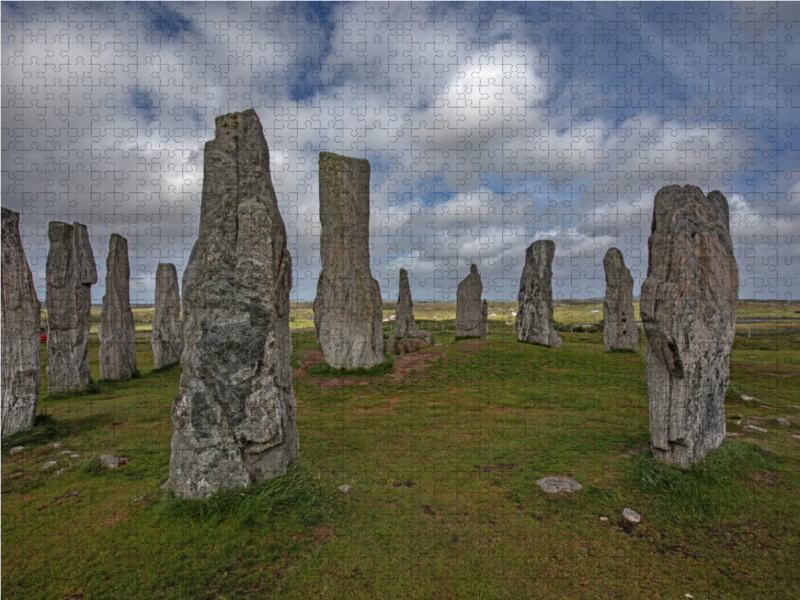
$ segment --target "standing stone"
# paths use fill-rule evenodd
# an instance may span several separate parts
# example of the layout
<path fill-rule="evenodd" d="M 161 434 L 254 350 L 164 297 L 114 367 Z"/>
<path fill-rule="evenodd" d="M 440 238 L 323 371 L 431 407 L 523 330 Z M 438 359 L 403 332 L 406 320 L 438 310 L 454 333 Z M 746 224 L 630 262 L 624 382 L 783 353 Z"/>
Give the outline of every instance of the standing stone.
<path fill-rule="evenodd" d="M 672 185 L 663 188 L 656 194 L 651 235 L 648 241 L 649 258 L 647 278 L 641 289 L 641 315 L 648 342 L 645 359 L 648 388 L 651 442 L 654 458 L 683 467 L 696 463 L 721 444 L 725 433 L 724 399 L 729 382 L 729 359 L 734 337 L 738 296 L 738 272 L 729 231 L 729 209 L 727 199 L 717 190 L 705 196 L 698 187 Z"/>
<path fill-rule="evenodd" d="M 604 330 L 604 343 L 606 352 L 619 349 L 636 351 L 638 343 L 638 330 L 634 316 L 633 295 L 633 288 L 634 282 L 629 269 L 626 268 L 622 251 L 612 246 L 607 252 L 603 261 L 606 283 L 606 289 L 603 306 Z"/>
<path fill-rule="evenodd" d="M 109 252 L 107 259 L 106 292 L 103 298 L 99 331 L 100 342 L 99 355 L 100 379 L 116 379 L 131 378 L 138 373 L 136 360 L 135 327 L 130 301 L 129 288 L 130 273 L 127 240 L 121 235 L 115 233 L 110 235 Z"/>
<path fill-rule="evenodd" d="M 457 290 L 456 325 L 456 337 L 472 337 L 484 339 L 488 338 L 488 305 L 481 301 L 482 289 L 482 281 L 475 264 L 471 264 L 469 275 L 459 283 Z"/>
<path fill-rule="evenodd" d="M 555 243 L 551 240 L 540 240 L 532 243 L 527 249 L 525 263 L 522 274 L 518 299 L 519 306 L 515 324 L 519 341 L 533 343 L 561 349 L 564 344 L 553 327 L 552 278 L 552 264 L 555 252 Z"/>
<path fill-rule="evenodd" d="M 2 334 L 0 338 L 2 347 L 2 438 L 33 428 L 41 378 L 40 363 L 40 303 L 37 297 L 32 274 L 28 264 L 19 233 L 19 214 L 2 207 L 2 305 L 0 309 L 2 316 Z"/>
<path fill-rule="evenodd" d="M 400 269 L 399 293 L 395 317 L 394 335 L 389 339 L 387 346 L 389 353 L 393 355 L 405 354 L 429 347 L 434 346 L 434 337 L 432 333 L 417 328 L 416 322 L 413 313 L 413 306 L 407 272 L 405 269 Z"/>
<path fill-rule="evenodd" d="M 399 280 L 399 292 L 395 315 L 394 330 L 394 334 L 396 338 L 412 337 L 418 330 L 413 313 L 413 305 L 407 271 L 404 269 L 400 269 Z"/>
<path fill-rule="evenodd" d="M 333 368 L 369 368 L 385 361 L 382 324 L 382 303 L 379 283 L 372 276 L 370 265 L 369 242 L 369 226 L 370 208 L 369 191 L 370 165 L 367 160 L 347 157 L 321 151 L 319 158 L 320 182 L 321 258 L 322 270 L 319 277 L 314 309 L 318 339 L 323 351 L 326 363 Z"/>
<path fill-rule="evenodd" d="M 170 263 L 159 263 L 156 271 L 155 306 L 151 343 L 154 359 L 154 368 L 158 369 L 176 362 L 180 360 L 183 349 L 183 337 L 181 317 L 181 308 L 178 279 L 175 265 Z"/>
<path fill-rule="evenodd" d="M 91 324 L 91 285 L 97 282 L 96 266 L 86 226 L 79 223 L 67 223 L 51 221 L 48 228 L 50 247 L 46 265 L 46 306 L 48 315 L 47 362 L 48 394 L 80 389 L 91 382 L 91 372 L 88 360 L 88 342 Z"/>
<path fill-rule="evenodd" d="M 172 411 L 174 429 L 170 467 L 170 486 L 174 493 L 186 499 L 206 499 L 221 488 L 244 487 L 282 474 L 300 454 L 290 360 L 292 346 L 289 325 L 289 297 L 292 267 L 284 225 L 270 177 L 268 148 L 257 113 L 252 109 L 215 118 L 215 138 L 205 144 L 203 185 L 199 233 L 183 274 L 184 349 L 181 361 L 183 369 Z"/>

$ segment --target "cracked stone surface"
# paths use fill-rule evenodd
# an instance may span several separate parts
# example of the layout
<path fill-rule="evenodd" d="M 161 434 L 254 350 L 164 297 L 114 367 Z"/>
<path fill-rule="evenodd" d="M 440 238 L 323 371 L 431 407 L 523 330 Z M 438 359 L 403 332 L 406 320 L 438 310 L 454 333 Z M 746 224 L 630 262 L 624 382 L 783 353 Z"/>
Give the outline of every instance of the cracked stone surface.
<path fill-rule="evenodd" d="M 181 306 L 179 285 L 176 267 L 171 263 L 159 263 L 156 272 L 156 278 L 154 314 L 151 342 L 154 358 L 154 368 L 161 368 L 180 360 L 183 349 L 183 330 L 181 318 Z"/>
<path fill-rule="evenodd" d="M 457 290 L 456 325 L 456 337 L 474 337 L 484 339 L 488 338 L 488 304 L 481 300 L 482 292 L 482 281 L 476 265 L 471 264 L 469 275 L 459 283 Z"/>
<path fill-rule="evenodd" d="M 551 240 L 539 240 L 531 244 L 526 250 L 525 263 L 520 281 L 518 300 L 519 305 L 515 323 L 519 341 L 543 345 L 561 349 L 564 344 L 556 332 L 553 325 L 552 276 L 552 264 L 555 253 L 555 243 Z"/>
<path fill-rule="evenodd" d="M 48 226 L 49 248 L 46 266 L 46 306 L 48 313 L 47 363 L 48 394 L 81 389 L 91 382 L 91 372 L 88 360 L 88 344 L 91 322 L 91 286 L 97 282 L 96 266 L 86 225 L 78 223 L 69 224 L 52 220 Z"/>
<path fill-rule="evenodd" d="M 347 157 L 322 151 L 319 158 L 319 192 L 321 231 L 320 248 L 322 269 L 318 280 L 317 293 L 313 307 L 317 337 L 327 364 L 334 368 L 369 368 L 385 361 L 382 323 L 382 302 L 379 282 L 373 278 L 370 265 L 369 234 L 370 200 L 369 195 L 370 165 L 367 160 Z"/>
<path fill-rule="evenodd" d="M 729 231 L 729 207 L 726 197 L 717 190 L 706 195 L 696 186 L 671 185 L 661 189 L 655 196 L 652 229 L 648 242 L 649 258 L 647 277 L 641 288 L 640 312 L 648 342 L 645 358 L 648 389 L 651 442 L 654 457 L 670 464 L 687 467 L 699 461 L 721 444 L 725 436 L 725 416 L 724 397 L 729 384 L 729 360 L 734 337 L 738 296 L 738 270 Z"/>
<path fill-rule="evenodd" d="M 40 355 L 40 303 L 38 299 L 31 270 L 28 263 L 19 232 L 19 213 L 2 207 L 2 302 L 0 310 L 2 317 L 2 332 L 0 338 L 2 350 L 2 438 L 30 429 L 34 426 L 39 390 L 41 382 Z"/>
<path fill-rule="evenodd" d="M 100 339 L 99 357 L 100 379 L 124 379 L 133 377 L 137 372 L 135 336 L 135 325 L 130 302 L 130 272 L 127 240 L 121 235 L 115 233 L 110 236 L 107 260 L 107 273 L 105 283 L 105 294 L 103 298 L 100 325 L 98 331 Z"/>
<path fill-rule="evenodd" d="M 256 111 L 252 110 L 222 115 L 215 119 L 215 138 L 205 144 L 203 185 L 199 233 L 184 271 L 182 285 L 184 346 L 180 387 L 172 408 L 173 431 L 169 486 L 177 496 L 192 499 L 206 499 L 221 488 L 244 487 L 282 474 L 300 454 L 290 360 L 292 345 L 289 327 L 289 294 L 292 282 L 292 264 L 285 229 L 270 176 L 268 147 Z"/>
<path fill-rule="evenodd" d="M 638 329 L 634 315 L 633 294 L 634 281 L 629 270 L 625 264 L 623 254 L 618 248 L 610 247 L 603 260 L 605 274 L 606 288 L 603 305 L 604 331 L 604 343 L 606 352 L 613 350 L 629 350 L 636 351 L 638 343 Z"/>

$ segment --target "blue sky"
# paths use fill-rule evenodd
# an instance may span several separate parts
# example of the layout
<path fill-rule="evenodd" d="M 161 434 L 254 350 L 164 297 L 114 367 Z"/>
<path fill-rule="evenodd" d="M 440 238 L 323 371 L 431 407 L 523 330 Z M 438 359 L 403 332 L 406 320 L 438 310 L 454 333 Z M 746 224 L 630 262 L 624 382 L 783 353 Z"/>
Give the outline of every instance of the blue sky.
<path fill-rule="evenodd" d="M 129 238 L 132 301 L 152 302 L 156 263 L 175 262 L 181 274 L 198 229 L 204 143 L 213 137 L 214 116 L 253 107 L 259 114 L 271 152 L 273 181 L 287 228 L 294 267 L 293 299 L 313 300 L 319 268 L 317 155 L 322 149 L 371 160 L 373 271 L 387 299 L 396 299 L 398 269 L 408 268 L 415 299 L 453 301 L 457 284 L 477 263 L 489 298 L 516 300 L 525 248 L 538 238 L 555 240 L 554 287 L 556 298 L 587 298 L 604 294 L 602 259 L 609 246 L 620 247 L 639 288 L 645 277 L 653 196 L 663 184 L 691 184 L 724 192 L 731 204 L 733 241 L 740 271 L 740 298 L 797 299 L 800 280 L 800 163 L 797 146 L 800 50 L 793 34 L 800 29 L 799 3 L 381 3 L 115 3 L 2 3 L 2 203 L 20 213 L 23 239 L 42 299 L 49 220 L 81 221 L 89 225 L 100 278 L 92 296 L 102 298 L 108 237 L 114 231 Z"/>

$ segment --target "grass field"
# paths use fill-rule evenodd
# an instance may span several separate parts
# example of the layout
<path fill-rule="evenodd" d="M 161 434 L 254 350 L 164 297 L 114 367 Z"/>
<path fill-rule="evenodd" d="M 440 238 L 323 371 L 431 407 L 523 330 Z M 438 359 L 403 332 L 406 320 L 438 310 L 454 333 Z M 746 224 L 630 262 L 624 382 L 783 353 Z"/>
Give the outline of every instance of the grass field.
<path fill-rule="evenodd" d="M 222 493 L 206 504 L 178 500 L 158 487 L 167 479 L 172 429 L 170 411 L 179 383 L 180 367 L 153 373 L 149 339 L 137 340 L 141 380 L 100 382 L 93 394 L 48 398 L 44 383 L 38 428 L 2 442 L 3 599 L 238 599 L 243 598 L 352 599 L 686 598 L 800 599 L 800 439 L 800 324 L 765 323 L 752 326 L 750 339 L 740 325 L 731 358 L 733 388 L 726 404 L 729 431 L 739 433 L 693 469 L 684 471 L 655 463 L 650 454 L 642 335 L 639 354 L 603 353 L 602 334 L 563 333 L 563 351 L 516 343 L 512 327 L 492 323 L 489 341 L 454 341 L 453 322 L 422 323 L 435 331 L 440 346 L 397 359 L 391 372 L 375 377 L 320 376 L 310 372 L 321 358 L 312 331 L 295 333 L 293 359 L 302 457 L 287 475 L 248 489 Z M 572 495 L 545 495 L 534 482 L 547 475 L 567 475 L 579 481 L 584 489 Z M 131 462 L 113 471 L 103 469 L 97 457 L 105 452 L 129 458 Z M 743 418 L 756 418 L 767 434 L 743 433 Z M 620 516 L 626 506 L 642 514 L 642 523 L 632 526 Z M 89 348 L 94 378 L 98 377 L 96 340 Z M 9 457 L 8 449 L 21 442 L 26 451 Z M 774 419 L 787 416 L 794 425 L 782 429 Z M 741 392 L 759 399 L 757 403 L 736 400 Z M 336 489 L 341 483 L 354 486 L 346 495 Z M 64 448 L 81 455 L 71 459 Z"/>

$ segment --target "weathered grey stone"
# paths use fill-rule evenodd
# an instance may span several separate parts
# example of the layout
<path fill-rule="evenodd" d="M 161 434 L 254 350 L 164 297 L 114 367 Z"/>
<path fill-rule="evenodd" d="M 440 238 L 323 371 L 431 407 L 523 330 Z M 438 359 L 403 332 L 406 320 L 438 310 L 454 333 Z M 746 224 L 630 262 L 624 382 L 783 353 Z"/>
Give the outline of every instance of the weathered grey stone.
<path fill-rule="evenodd" d="M 417 330 L 413 336 L 399 339 L 395 336 L 391 336 L 387 343 L 387 349 L 388 353 L 395 356 L 409 353 L 426 348 L 434 346 L 434 335 L 430 332 L 422 330 Z"/>
<path fill-rule="evenodd" d="M 520 281 L 518 300 L 519 305 L 515 323 L 519 341 L 538 344 L 560 349 L 564 344 L 555 331 L 553 324 L 552 281 L 552 264 L 555 252 L 555 243 L 551 240 L 540 240 L 533 243 L 527 248 L 524 267 Z"/>
<path fill-rule="evenodd" d="M 629 508 L 623 508 L 623 517 L 628 521 L 635 524 L 640 522 L 641 516 L 635 511 Z"/>
<path fill-rule="evenodd" d="M 99 332 L 100 343 L 99 354 L 100 379 L 121 379 L 130 378 L 137 374 L 135 335 L 135 326 L 130 301 L 129 286 L 130 274 L 127 239 L 115 233 L 110 236 L 105 285 L 105 294 L 103 298 Z"/>
<path fill-rule="evenodd" d="M 35 416 L 41 379 L 40 370 L 40 305 L 19 232 L 19 213 L 2 207 L 2 302 L 0 309 L 2 316 L 2 333 L 0 340 L 2 349 L 2 438 L 30 429 L 34 426 Z"/>
<path fill-rule="evenodd" d="M 180 387 L 171 412 L 174 426 L 170 467 L 170 489 L 182 498 L 205 499 L 221 488 L 243 487 L 283 474 L 300 453 L 296 421 L 296 403 L 292 388 L 291 341 L 289 326 L 289 298 L 292 268 L 285 229 L 271 181 L 269 165 L 269 151 L 258 116 L 254 110 L 217 116 L 215 138 L 205 144 L 203 185 L 199 233 L 184 272 L 182 284 L 184 346 Z"/>
<path fill-rule="evenodd" d="M 726 199 L 718 190 L 705 195 L 698 187 L 673 185 L 662 188 L 655 196 L 652 230 L 648 243 L 649 255 L 648 276 L 642 287 L 640 309 L 648 344 L 645 359 L 649 398 L 650 431 L 653 454 L 658 460 L 684 467 L 695 464 L 722 443 L 725 432 L 724 398 L 729 382 L 729 359 L 735 331 L 736 310 L 738 299 L 738 272 L 729 231 L 729 207 Z"/>
<path fill-rule="evenodd" d="M 413 305 L 407 271 L 404 269 L 400 269 L 399 280 L 399 289 L 398 298 L 395 315 L 394 330 L 394 336 L 398 339 L 406 337 L 413 337 L 418 330 L 413 312 Z"/>
<path fill-rule="evenodd" d="M 405 354 L 429 347 L 434 346 L 434 335 L 427 331 L 418 329 L 413 314 L 413 304 L 406 270 L 400 269 L 399 293 L 395 318 L 395 331 L 393 336 L 389 338 L 387 345 L 388 353 L 394 355 Z"/>
<path fill-rule="evenodd" d="M 175 265 L 170 263 L 159 263 L 156 272 L 155 305 L 151 342 L 154 358 L 154 368 L 161 368 L 180 360 L 183 349 L 183 334 L 181 318 L 181 307 L 178 278 Z"/>
<path fill-rule="evenodd" d="M 564 477 L 556 477 L 552 476 L 541 479 L 536 482 L 545 492 L 549 493 L 570 492 L 570 493 L 578 491 L 582 489 L 582 485 L 578 482 L 570 478 Z"/>
<path fill-rule="evenodd" d="M 129 463 L 131 461 L 126 457 L 120 457 L 109 454 L 103 454 L 99 456 L 100 463 L 109 469 L 114 469 Z"/>
<path fill-rule="evenodd" d="M 756 433 L 766 433 L 769 431 L 765 429 L 755 425 L 747 425 L 743 427 L 743 431 L 751 432 Z"/>
<path fill-rule="evenodd" d="M 353 487 L 347 484 L 343 484 L 339 486 L 338 487 L 339 490 L 344 493 L 348 493 Z"/>
<path fill-rule="evenodd" d="M 25 446 L 15 446 L 9 450 L 9 455 L 14 455 L 21 452 L 25 449 Z"/>
<path fill-rule="evenodd" d="M 781 417 L 777 417 L 776 421 L 780 426 L 787 427 L 791 427 L 791 423 L 788 419 Z"/>
<path fill-rule="evenodd" d="M 91 382 L 91 372 L 88 361 L 88 341 L 91 323 L 91 285 L 97 282 L 97 272 L 86 226 L 79 223 L 70 224 L 50 221 L 48 231 L 50 246 L 46 267 L 46 305 L 48 316 L 47 361 L 48 390 L 50 394 L 80 389 Z"/>
<path fill-rule="evenodd" d="M 457 291 L 456 324 L 456 337 L 472 337 L 484 339 L 488 338 L 488 305 L 481 300 L 482 290 L 482 281 L 476 265 L 471 264 L 469 275 L 458 284 Z"/>
<path fill-rule="evenodd" d="M 370 208 L 369 191 L 370 165 L 367 160 L 347 157 L 321 151 L 319 158 L 319 189 L 321 232 L 321 269 L 314 306 L 315 325 L 326 363 L 333 368 L 369 368 L 385 361 L 382 324 L 382 304 L 380 286 L 371 274 L 369 247 L 369 228 Z"/>
<path fill-rule="evenodd" d="M 607 252 L 603 261 L 606 284 L 606 288 L 603 306 L 604 330 L 604 343 L 606 352 L 613 350 L 629 350 L 636 351 L 638 342 L 638 328 L 634 317 L 633 294 L 634 281 L 631 275 L 630 270 L 626 268 L 623 255 L 619 249 L 612 247 Z"/>

